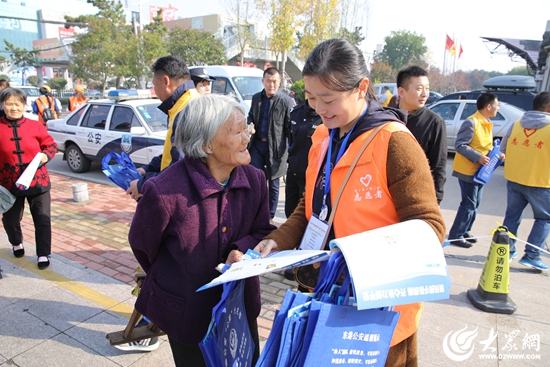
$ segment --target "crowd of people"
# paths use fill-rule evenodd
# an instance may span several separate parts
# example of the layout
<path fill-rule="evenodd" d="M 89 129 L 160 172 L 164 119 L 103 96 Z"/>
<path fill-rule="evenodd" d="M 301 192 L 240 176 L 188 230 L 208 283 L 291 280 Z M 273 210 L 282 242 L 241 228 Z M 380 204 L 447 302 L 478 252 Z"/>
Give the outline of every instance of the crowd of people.
<path fill-rule="evenodd" d="M 316 46 L 303 67 L 306 102 L 295 107 L 291 98 L 280 90 L 281 74 L 274 66 L 265 69 L 262 80 L 264 89 L 253 96 L 249 113 L 230 96 L 211 94 L 210 84 L 215 78 L 202 68 L 190 69 L 178 56 L 161 57 L 152 65 L 154 90 L 161 103 L 158 108 L 168 116 L 168 129 L 163 153 L 138 170 L 142 177 L 132 182 L 126 194 L 138 201 L 128 240 L 136 259 L 147 274 L 134 308 L 167 334 L 176 366 L 205 366 L 199 343 L 207 332 L 212 310 L 221 297 L 221 286 L 197 293 L 196 289 L 216 277 L 216 265 L 240 261 L 247 250 L 254 249 L 266 257 L 271 251 L 296 249 L 313 218 L 326 224 L 325 250 L 330 240 L 413 219 L 425 220 L 443 244 L 447 230 L 439 206 L 444 196 L 447 159 L 446 127 L 444 119 L 424 106 L 429 95 L 428 72 L 417 66 L 406 67 L 397 74 L 397 96 L 385 90 L 382 103 L 375 97 L 363 55 L 357 47 L 345 39 L 330 39 Z M 43 124 L 44 110 L 60 113 L 50 88 L 40 87 L 41 96 L 35 104 L 38 121 L 23 117 L 26 94 L 0 80 L 0 154 L 1 186 L 16 198 L 12 207 L 3 213 L 2 221 L 15 257 L 25 256 L 20 220 L 27 200 L 35 226 L 37 262 L 40 270 L 50 266 L 51 240 L 50 201 L 47 162 L 53 158 L 58 148 Z M 550 172 L 546 169 L 550 151 L 550 93 L 544 91 L 535 97 L 533 109 L 513 125 L 502 143 L 501 159 L 506 158 L 505 172 L 508 202 L 504 223 L 515 236 L 527 204 L 532 205 L 536 220 L 520 263 L 539 270 L 549 270 L 540 257 L 550 230 Z M 469 248 L 477 241 L 470 233 L 482 198 L 483 186 L 472 179 L 478 167 L 489 162 L 487 155 L 493 146 L 491 118 L 499 111 L 498 97 L 486 92 L 477 99 L 477 112 L 464 121 L 456 139 L 453 175 L 458 178 L 462 200 L 447 237 L 452 245 Z M 401 315 L 391 342 L 387 365 L 417 365 L 417 330 L 423 308 L 422 302 L 394 307 Z M 245 302 L 247 320 L 255 346 L 254 361 L 260 356 L 257 319 L 261 307 L 259 278 L 246 279 Z M 14 183 L 37 153 L 43 153 L 35 179 L 26 191 Z M 277 210 L 280 180 L 286 174 L 285 209 L 287 220 L 277 228 L 273 221 Z M 368 184 L 379 189 L 377 197 L 357 198 L 357 191 L 346 182 L 360 182 L 366 176 L 372 177 Z M 155 338 L 118 346 L 122 350 L 154 351 L 160 342 Z M 68 106 L 71 111 L 86 102 L 82 87 L 77 86 Z M 510 260 L 518 256 L 512 240 Z"/>

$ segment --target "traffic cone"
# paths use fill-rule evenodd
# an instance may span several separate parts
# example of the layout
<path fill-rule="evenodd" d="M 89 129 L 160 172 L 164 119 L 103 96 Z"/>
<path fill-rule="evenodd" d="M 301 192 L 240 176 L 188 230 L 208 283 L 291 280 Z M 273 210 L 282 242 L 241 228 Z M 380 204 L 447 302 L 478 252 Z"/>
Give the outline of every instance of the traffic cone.
<path fill-rule="evenodd" d="M 471 289 L 467 291 L 468 298 L 475 307 L 487 312 L 507 314 L 511 314 L 515 312 L 517 308 L 516 304 L 508 297 L 509 289 L 509 259 L 510 255 L 509 248 L 509 238 L 508 229 L 500 225 L 494 233 L 489 251 L 478 285 L 477 289 Z"/>

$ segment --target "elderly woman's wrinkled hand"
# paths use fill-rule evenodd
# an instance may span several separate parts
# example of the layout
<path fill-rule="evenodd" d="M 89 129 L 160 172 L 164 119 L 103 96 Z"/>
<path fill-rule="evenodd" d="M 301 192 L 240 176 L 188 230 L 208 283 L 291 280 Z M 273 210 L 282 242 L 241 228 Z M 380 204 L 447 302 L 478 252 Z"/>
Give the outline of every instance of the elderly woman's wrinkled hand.
<path fill-rule="evenodd" d="M 260 253 L 262 258 L 266 257 L 267 255 L 273 251 L 279 250 L 278 249 L 278 245 L 274 240 L 268 239 L 260 242 L 254 249 L 256 251 Z"/>
<path fill-rule="evenodd" d="M 129 187 L 126 191 L 126 193 L 132 197 L 135 200 L 139 199 L 139 198 L 143 195 L 139 193 L 137 185 L 138 181 L 139 180 L 133 180 L 135 181 L 131 181 Z"/>
<path fill-rule="evenodd" d="M 243 254 L 241 251 L 237 250 L 232 250 L 229 254 L 227 260 L 226 259 L 226 264 L 231 264 L 233 263 L 242 261 L 242 258 Z"/>

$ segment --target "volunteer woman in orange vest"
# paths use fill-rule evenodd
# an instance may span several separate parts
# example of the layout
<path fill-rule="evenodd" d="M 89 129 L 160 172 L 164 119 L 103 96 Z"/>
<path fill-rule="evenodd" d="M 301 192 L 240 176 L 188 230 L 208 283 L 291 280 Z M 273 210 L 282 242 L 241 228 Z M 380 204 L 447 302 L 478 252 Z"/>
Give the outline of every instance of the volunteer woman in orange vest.
<path fill-rule="evenodd" d="M 75 93 L 73 96 L 69 97 L 69 103 L 68 107 L 71 112 L 78 108 L 82 105 L 87 102 L 87 99 L 84 94 L 84 90 L 83 86 L 79 85 L 77 85 L 74 89 Z"/>
<path fill-rule="evenodd" d="M 48 108 L 52 111 L 53 115 L 53 119 L 57 119 L 61 111 L 56 102 L 55 98 L 51 92 L 51 88 L 46 85 L 39 88 L 41 96 L 33 102 L 33 112 L 38 115 L 38 119 L 43 125 L 47 124 L 43 117 L 44 110 Z"/>
<path fill-rule="evenodd" d="M 306 187 L 305 196 L 289 219 L 277 230 L 268 235 L 256 248 L 264 256 L 273 250 L 286 250 L 298 247 L 309 220 L 314 214 L 325 220 L 330 216 L 335 197 L 341 187 L 348 170 L 364 142 L 377 127 L 384 125 L 362 154 L 346 184 L 336 210 L 332 227 L 327 241 L 404 221 L 418 219 L 426 221 L 434 230 L 442 243 L 445 235 L 445 225 L 438 206 L 429 167 L 422 149 L 405 126 L 406 117 L 398 109 L 383 109 L 377 101 L 369 80 L 365 61 L 360 50 L 345 39 L 330 39 L 317 46 L 309 56 L 303 70 L 306 94 L 310 104 L 322 118 L 323 124 L 317 128 L 312 138 L 313 144 L 309 154 L 309 163 L 306 173 Z M 401 315 L 392 340 L 386 366 L 417 366 L 417 348 L 416 333 L 423 306 L 422 302 L 394 307 Z M 392 252 L 379 260 L 392 267 Z"/>

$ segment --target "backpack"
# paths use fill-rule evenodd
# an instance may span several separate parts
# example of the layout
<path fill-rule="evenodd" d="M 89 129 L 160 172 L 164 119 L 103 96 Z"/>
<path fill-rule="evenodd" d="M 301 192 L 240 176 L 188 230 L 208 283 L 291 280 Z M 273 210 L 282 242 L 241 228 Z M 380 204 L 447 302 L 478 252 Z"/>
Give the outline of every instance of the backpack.
<path fill-rule="evenodd" d="M 42 104 L 43 109 L 42 116 L 44 122 L 55 119 L 55 117 L 53 112 L 51 109 L 51 101 L 46 95 L 47 101 L 48 99 L 49 106 Z"/>

